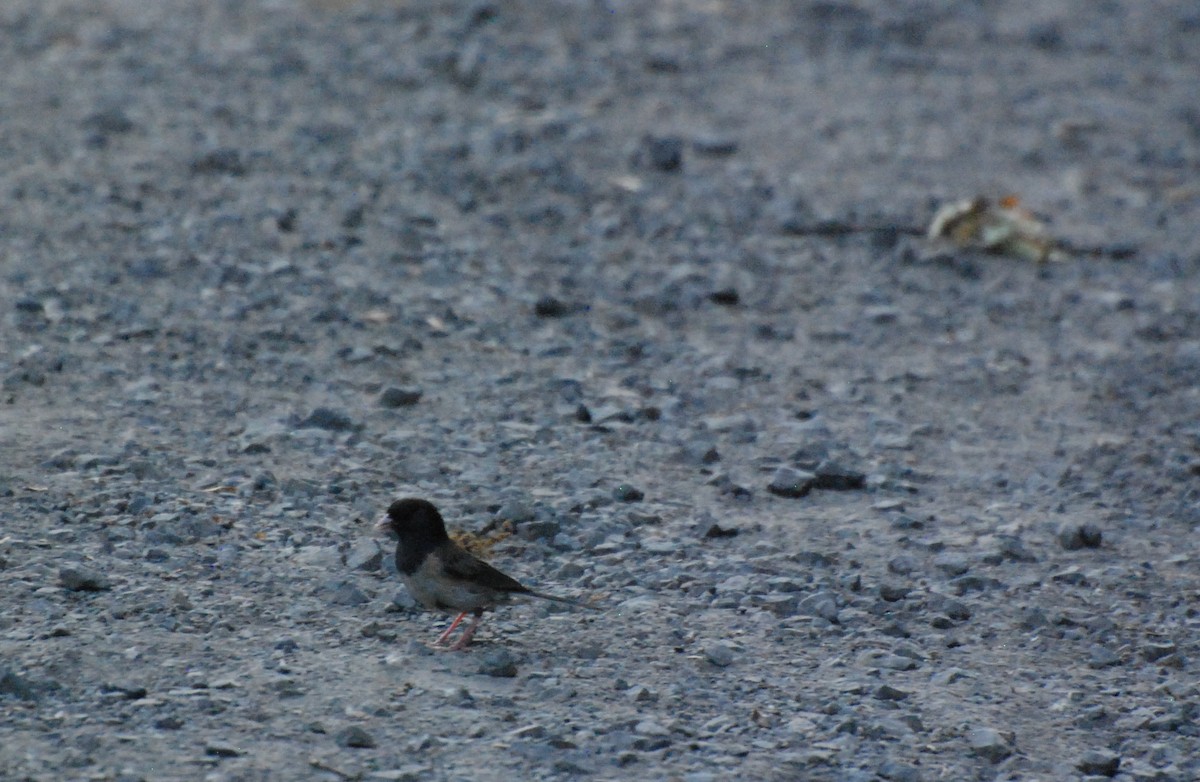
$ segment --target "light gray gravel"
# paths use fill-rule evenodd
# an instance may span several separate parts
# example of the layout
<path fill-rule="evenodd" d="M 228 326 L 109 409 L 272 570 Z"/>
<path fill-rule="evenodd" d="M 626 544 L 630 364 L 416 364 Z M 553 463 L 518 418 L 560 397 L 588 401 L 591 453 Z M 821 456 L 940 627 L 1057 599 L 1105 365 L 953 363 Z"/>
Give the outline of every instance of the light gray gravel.
<path fill-rule="evenodd" d="M 1195 107 L 1200 15 L 1189 1 L 1014 0 L 969 4 L 853 2 L 405 3 L 392 2 L 11 2 L 0 4 L 0 779 L 9 780 L 720 780 L 1191 780 L 1199 777 L 1200 541 L 1200 114 Z M 433 499 L 456 529 L 496 539 L 489 558 L 533 588 L 596 603 L 599 612 L 522 602 L 491 613 L 467 653 L 434 653 L 425 646 L 449 620 L 416 607 L 370 525 L 401 494 Z M 964 197 L 1015 193 L 1079 253 L 1051 266 L 957 250 L 920 236 L 936 207 Z"/>

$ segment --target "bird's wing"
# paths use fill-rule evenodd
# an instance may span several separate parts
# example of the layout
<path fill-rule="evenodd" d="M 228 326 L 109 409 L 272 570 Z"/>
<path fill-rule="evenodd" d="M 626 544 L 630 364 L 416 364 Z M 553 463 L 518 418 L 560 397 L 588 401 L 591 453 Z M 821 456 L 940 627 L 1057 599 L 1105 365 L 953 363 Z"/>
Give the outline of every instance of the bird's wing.
<path fill-rule="evenodd" d="M 444 568 L 446 573 L 452 577 L 476 583 L 500 592 L 525 593 L 531 591 L 514 579 L 457 546 L 453 546 L 444 552 Z"/>

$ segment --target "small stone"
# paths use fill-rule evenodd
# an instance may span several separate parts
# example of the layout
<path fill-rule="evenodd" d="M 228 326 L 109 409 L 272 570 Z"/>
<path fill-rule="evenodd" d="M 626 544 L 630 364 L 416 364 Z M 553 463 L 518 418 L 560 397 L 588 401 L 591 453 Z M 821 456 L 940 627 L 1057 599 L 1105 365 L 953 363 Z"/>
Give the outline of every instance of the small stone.
<path fill-rule="evenodd" d="M 911 590 L 909 587 L 888 583 L 880 584 L 879 591 L 881 599 L 887 602 L 897 602 L 906 598 Z"/>
<path fill-rule="evenodd" d="M 312 411 L 310 415 L 298 424 L 298 428 L 315 428 L 330 431 L 349 431 L 355 429 L 356 425 L 346 412 L 326 407 L 318 407 Z"/>
<path fill-rule="evenodd" d="M 891 782 L 920 782 L 921 779 L 920 770 L 916 767 L 893 761 L 886 761 L 878 768 L 878 775 L 882 778 Z"/>
<path fill-rule="evenodd" d="M 1004 557 L 1019 562 L 1038 562 L 1037 557 L 1027 549 L 1020 537 L 1005 535 L 999 537 L 998 553 Z"/>
<path fill-rule="evenodd" d="M 652 720 L 644 720 L 634 725 L 634 732 L 640 735 L 661 737 L 670 735 L 670 731 L 665 727 L 659 723 Z"/>
<path fill-rule="evenodd" d="M 342 555 L 336 546 L 306 546 L 299 549 L 293 557 L 294 561 L 303 565 L 334 569 L 339 569 L 343 565 Z"/>
<path fill-rule="evenodd" d="M 889 572 L 899 575 L 906 575 L 918 570 L 919 565 L 916 559 L 910 555 L 902 554 L 890 559 L 887 565 Z"/>
<path fill-rule="evenodd" d="M 785 466 L 777 469 L 767 487 L 768 491 L 778 496 L 790 498 L 800 498 L 805 496 L 811 491 L 817 477 L 812 473 Z"/>
<path fill-rule="evenodd" d="M 1155 662 L 1175 653 L 1178 649 L 1174 642 L 1156 643 L 1152 642 L 1142 645 L 1142 654 L 1145 659 L 1150 662 Z"/>
<path fill-rule="evenodd" d="M 346 555 L 346 564 L 349 569 L 370 572 L 378 571 L 381 567 L 383 553 L 377 540 L 369 538 L 361 538 L 354 543 Z"/>
<path fill-rule="evenodd" d="M 706 529 L 703 535 L 704 538 L 709 539 L 729 538 L 737 536 L 740 531 L 736 528 L 724 528 L 715 522 Z"/>
<path fill-rule="evenodd" d="M 910 657 L 897 654 L 887 654 L 880 658 L 876 663 L 880 668 L 885 668 L 891 670 L 908 671 L 919 667 L 918 661 Z"/>
<path fill-rule="evenodd" d="M 682 168 L 684 147 L 683 139 L 673 136 L 662 137 L 650 135 L 643 138 L 642 145 L 645 163 L 653 169 L 664 172 L 675 172 Z"/>
<path fill-rule="evenodd" d="M 976 728 L 971 731 L 967 738 L 969 747 L 974 754 L 984 758 L 993 763 L 998 763 L 1013 753 L 1009 742 L 996 730 L 989 728 Z"/>
<path fill-rule="evenodd" d="M 847 491 L 860 490 L 865 487 L 866 477 L 865 473 L 847 468 L 833 461 L 826 460 L 820 463 L 814 470 L 815 478 L 812 488 L 827 490 Z"/>
<path fill-rule="evenodd" d="M 624 483 L 617 486 L 613 491 L 613 498 L 620 502 L 638 502 L 644 499 L 644 493 L 639 489 L 633 486 Z"/>
<path fill-rule="evenodd" d="M 523 522 L 532 521 L 535 517 L 535 511 L 530 505 L 520 500 L 510 500 L 503 503 L 494 516 L 494 522 L 503 522 L 507 521 L 519 524 Z"/>
<path fill-rule="evenodd" d="M 1107 750 L 1090 750 L 1085 752 L 1076 765 L 1079 770 L 1086 774 L 1113 777 L 1118 773 L 1121 761 L 1120 755 Z"/>
<path fill-rule="evenodd" d="M 325 585 L 322 590 L 326 595 L 328 600 L 332 605 L 345 606 L 353 606 L 362 605 L 370 602 L 370 598 L 355 584 L 349 581 L 334 581 Z"/>
<path fill-rule="evenodd" d="M 909 514 L 901 513 L 894 516 L 890 523 L 893 528 L 899 530 L 911 530 L 922 529 L 925 523 Z"/>
<path fill-rule="evenodd" d="M 951 580 L 950 584 L 956 594 L 961 596 L 971 592 L 984 592 L 990 590 L 1004 589 L 1004 583 L 995 578 L 971 574 L 967 574 Z"/>
<path fill-rule="evenodd" d="M 715 291 L 709 294 L 710 300 L 717 304 L 724 306 L 735 306 L 739 304 L 740 298 L 737 290 L 732 288 L 728 288 Z"/>
<path fill-rule="evenodd" d="M 99 688 L 102 693 L 115 695 L 122 699 L 129 700 L 138 700 L 145 697 L 148 693 L 147 688 L 139 685 L 121 684 L 104 684 Z"/>
<path fill-rule="evenodd" d="M 572 311 L 569 305 L 553 296 L 546 295 L 538 299 L 534 305 L 534 314 L 540 318 L 555 318 L 562 317 L 569 314 Z"/>
<path fill-rule="evenodd" d="M 1094 669 L 1098 669 L 1120 665 L 1122 661 L 1120 655 L 1104 646 L 1098 644 L 1092 646 L 1089 650 L 1088 666 Z"/>
<path fill-rule="evenodd" d="M 478 673 L 495 678 L 513 678 L 517 676 L 518 670 L 516 658 L 507 649 L 499 648 L 485 654 L 480 661 Z"/>
<path fill-rule="evenodd" d="M 36 685 L 23 677 L 8 669 L 3 669 L 0 673 L 0 697 L 10 696 L 29 701 L 36 700 L 38 696 Z"/>
<path fill-rule="evenodd" d="M 756 597 L 755 605 L 779 617 L 785 617 L 794 614 L 798 603 L 797 596 L 793 594 L 769 594 Z"/>
<path fill-rule="evenodd" d="M 911 693 L 885 684 L 879 686 L 875 691 L 874 695 L 876 699 L 887 701 L 898 701 L 907 699 Z"/>
<path fill-rule="evenodd" d="M 241 750 L 227 744 L 221 743 L 210 743 L 205 745 L 205 754 L 213 757 L 228 758 L 237 757 L 242 754 Z"/>
<path fill-rule="evenodd" d="M 934 566 L 946 575 L 951 577 L 960 576 L 968 572 L 970 565 L 966 558 L 960 555 L 948 551 L 938 555 L 934 560 Z"/>
<path fill-rule="evenodd" d="M 167 716 L 159 719 L 154 722 L 154 727 L 161 730 L 180 730 L 185 724 L 184 720 L 176 716 Z"/>
<path fill-rule="evenodd" d="M 191 170 L 193 174 L 202 175 L 214 175 L 225 174 L 233 176 L 242 176 L 247 172 L 247 168 L 238 150 L 229 148 L 224 148 L 215 150 L 197 158 L 191 163 Z"/>
<path fill-rule="evenodd" d="M 801 600 L 797 607 L 799 612 L 823 619 L 833 624 L 839 624 L 839 617 L 836 598 L 832 592 L 817 592 Z"/>
<path fill-rule="evenodd" d="M 112 585 L 111 579 L 101 573 L 87 568 L 62 568 L 59 572 L 59 579 L 62 586 L 70 591 L 102 591 L 110 589 Z"/>
<path fill-rule="evenodd" d="M 711 664 L 722 668 L 727 667 L 733 663 L 735 659 L 734 649 L 727 644 L 721 642 L 709 643 L 704 648 L 704 656 Z"/>
<path fill-rule="evenodd" d="M 338 732 L 335 737 L 336 745 L 347 748 L 362 748 L 367 749 L 377 747 L 377 742 L 371 733 L 358 726 L 350 726 Z"/>
<path fill-rule="evenodd" d="M 419 388 L 388 387 L 380 394 L 379 401 L 380 405 L 386 408 L 394 408 L 414 406 L 421 400 L 423 393 Z"/>
<path fill-rule="evenodd" d="M 938 595 L 929 599 L 929 607 L 931 610 L 938 611 L 951 620 L 958 622 L 965 621 L 971 618 L 972 614 L 970 608 L 964 603 L 958 600 L 940 595 Z"/>
<path fill-rule="evenodd" d="M 1061 546 L 1068 550 L 1078 550 L 1084 548 L 1099 548 L 1102 543 L 1102 532 L 1098 526 L 1090 523 L 1083 524 L 1068 524 L 1063 526 L 1058 533 L 1058 539 Z"/>

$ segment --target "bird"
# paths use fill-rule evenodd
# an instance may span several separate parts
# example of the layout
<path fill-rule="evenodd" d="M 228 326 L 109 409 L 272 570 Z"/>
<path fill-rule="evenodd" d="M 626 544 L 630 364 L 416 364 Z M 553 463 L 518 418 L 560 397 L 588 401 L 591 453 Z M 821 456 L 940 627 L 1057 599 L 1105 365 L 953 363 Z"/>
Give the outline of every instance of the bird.
<path fill-rule="evenodd" d="M 459 612 L 448 628 L 433 642 L 433 648 L 450 651 L 462 650 L 469 644 L 482 620 L 484 611 L 516 597 L 530 597 L 587 608 L 595 608 L 588 604 L 535 591 L 468 552 L 449 537 L 442 516 L 432 503 L 424 499 L 409 497 L 394 501 L 375 524 L 375 530 L 398 538 L 395 560 L 401 578 L 416 601 L 430 610 Z M 449 637 L 469 613 L 474 617 L 456 642 L 447 645 Z"/>

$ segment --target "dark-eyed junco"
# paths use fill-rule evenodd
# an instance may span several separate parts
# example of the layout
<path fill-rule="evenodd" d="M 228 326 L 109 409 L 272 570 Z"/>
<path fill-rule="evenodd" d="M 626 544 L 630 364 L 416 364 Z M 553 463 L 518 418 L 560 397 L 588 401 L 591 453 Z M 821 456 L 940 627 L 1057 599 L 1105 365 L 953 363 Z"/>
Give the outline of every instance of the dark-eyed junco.
<path fill-rule="evenodd" d="M 460 612 L 450 626 L 434 643 L 435 647 L 458 651 L 467 645 L 481 622 L 484 610 L 505 602 L 514 597 L 534 597 L 584 607 L 593 607 L 576 601 L 536 592 L 466 551 L 448 536 L 443 519 L 433 504 L 423 499 L 405 498 L 393 502 L 374 527 L 378 531 L 392 534 L 399 538 L 395 559 L 398 571 L 412 596 L 427 609 Z M 456 642 L 448 647 L 442 646 L 467 613 L 474 613 L 474 618 Z"/>

